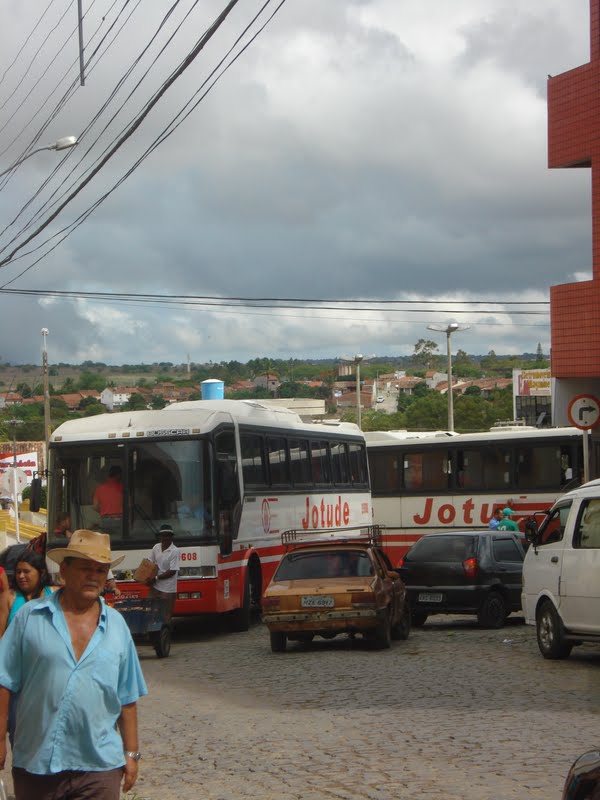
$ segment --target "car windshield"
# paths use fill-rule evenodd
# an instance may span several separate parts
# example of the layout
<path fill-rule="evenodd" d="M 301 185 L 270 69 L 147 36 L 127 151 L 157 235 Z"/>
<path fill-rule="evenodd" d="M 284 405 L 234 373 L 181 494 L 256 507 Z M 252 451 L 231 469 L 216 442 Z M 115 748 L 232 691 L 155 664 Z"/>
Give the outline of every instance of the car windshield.
<path fill-rule="evenodd" d="M 367 552 L 346 550 L 329 550 L 321 552 L 293 552 L 283 557 L 276 572 L 274 580 L 281 581 L 345 577 L 366 577 L 374 574 L 373 566 Z"/>
<path fill-rule="evenodd" d="M 476 547 L 476 538 L 470 535 L 462 536 L 440 536 L 432 535 L 420 539 L 408 552 L 405 560 L 424 562 L 434 561 L 439 562 L 446 562 L 463 561 L 475 555 Z"/>

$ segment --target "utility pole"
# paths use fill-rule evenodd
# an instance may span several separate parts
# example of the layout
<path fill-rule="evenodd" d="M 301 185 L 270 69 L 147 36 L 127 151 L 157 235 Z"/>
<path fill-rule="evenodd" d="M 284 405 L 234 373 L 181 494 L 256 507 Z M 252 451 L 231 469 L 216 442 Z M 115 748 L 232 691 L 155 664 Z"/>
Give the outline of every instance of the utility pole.
<path fill-rule="evenodd" d="M 357 424 L 360 430 L 361 428 L 361 398 L 360 375 L 360 364 L 364 358 L 362 354 L 358 354 L 354 356 L 354 361 L 356 365 L 356 394 L 357 416 Z"/>
<path fill-rule="evenodd" d="M 50 409 L 49 386 L 48 356 L 47 351 L 47 337 L 50 331 L 46 328 L 42 328 L 41 332 L 43 339 L 43 382 L 44 404 L 44 440 L 45 444 L 44 453 L 44 471 L 47 481 L 48 473 L 49 445 L 49 440 L 51 428 Z"/>
<path fill-rule="evenodd" d="M 430 330 L 444 332 L 447 338 L 447 369 L 448 387 L 447 391 L 448 409 L 448 430 L 454 432 L 454 416 L 453 393 L 452 368 L 451 337 L 453 332 L 468 330 L 470 326 L 466 325 L 460 325 L 454 321 L 445 326 L 440 326 L 432 324 L 426 327 Z"/>
<path fill-rule="evenodd" d="M 19 516 L 18 489 L 18 473 L 17 458 L 16 435 L 17 427 L 24 422 L 20 419 L 14 418 L 8 421 L 8 425 L 12 426 L 13 450 L 12 490 L 13 508 L 15 515 L 15 531 L 17 543 L 21 543 L 20 536 Z"/>

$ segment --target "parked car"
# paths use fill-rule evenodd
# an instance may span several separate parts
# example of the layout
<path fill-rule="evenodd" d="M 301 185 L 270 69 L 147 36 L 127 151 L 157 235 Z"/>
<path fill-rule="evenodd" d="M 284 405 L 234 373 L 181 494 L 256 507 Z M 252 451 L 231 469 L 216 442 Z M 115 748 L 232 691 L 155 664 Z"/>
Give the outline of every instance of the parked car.
<path fill-rule="evenodd" d="M 524 551 L 517 537 L 509 532 L 481 531 L 456 531 L 451 533 L 438 533 L 426 534 L 406 553 L 398 568 L 407 590 L 413 626 L 421 626 L 432 614 L 476 614 L 480 625 L 487 628 L 499 628 L 503 626 L 508 615 L 521 609 L 521 582 Z"/>
<path fill-rule="evenodd" d="M 385 399 L 383 395 L 379 395 L 378 397 L 377 395 L 376 402 L 379 403 L 383 403 Z"/>
<path fill-rule="evenodd" d="M 600 572 L 600 480 L 595 480 L 561 496 L 538 527 L 536 520 L 528 519 L 527 528 L 531 543 L 524 562 L 522 600 L 526 623 L 536 626 L 538 645 L 543 656 L 548 659 L 562 659 L 569 656 L 573 647 L 584 642 L 600 642 L 600 585 L 598 579 Z"/>
<path fill-rule="evenodd" d="M 573 764 L 566 779 L 561 800 L 600 800 L 600 751 L 594 750 L 582 754 Z"/>
<path fill-rule="evenodd" d="M 385 553 L 370 539 L 339 539 L 325 543 L 307 543 L 291 545 L 281 560 L 263 598 L 263 620 L 269 629 L 272 652 L 285 652 L 287 640 L 309 642 L 317 635 L 329 639 L 343 633 L 360 634 L 380 648 L 389 648 L 392 639 L 407 639 L 410 631 L 410 614 L 406 601 L 404 585 L 397 572 L 393 571 Z"/>

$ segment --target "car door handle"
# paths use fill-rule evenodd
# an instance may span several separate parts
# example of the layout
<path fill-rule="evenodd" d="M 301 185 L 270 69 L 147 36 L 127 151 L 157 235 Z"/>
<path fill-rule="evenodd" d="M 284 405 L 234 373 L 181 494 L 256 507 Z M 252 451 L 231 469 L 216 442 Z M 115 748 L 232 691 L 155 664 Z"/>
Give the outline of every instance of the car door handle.
<path fill-rule="evenodd" d="M 552 556 L 551 558 L 551 562 L 554 563 L 558 563 L 559 561 L 559 560 L 558 556 Z"/>

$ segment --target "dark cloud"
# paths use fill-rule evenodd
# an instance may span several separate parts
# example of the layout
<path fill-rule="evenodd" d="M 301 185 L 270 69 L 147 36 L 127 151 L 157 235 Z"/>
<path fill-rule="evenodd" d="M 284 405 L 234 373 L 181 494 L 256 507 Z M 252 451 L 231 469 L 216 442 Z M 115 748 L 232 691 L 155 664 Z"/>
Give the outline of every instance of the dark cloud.
<path fill-rule="evenodd" d="M 548 318 L 460 314 L 462 300 L 548 299 L 548 287 L 590 269 L 590 178 L 587 170 L 547 171 L 545 77 L 587 60 L 588 14 L 584 0 L 534 0 L 524 9 L 509 0 L 464 0 L 456 5 L 436 0 L 421 5 L 390 0 L 305 0 L 290 3 L 185 123 L 54 252 L 12 285 L 21 287 L 230 296 L 294 296 L 323 298 L 437 298 L 449 301 L 441 321 L 451 316 L 471 322 L 460 344 L 471 352 L 535 350 L 538 340 L 548 350 Z M 40 327 L 49 327 L 51 360 L 154 361 L 245 359 L 261 354 L 280 356 L 332 356 L 346 352 L 409 353 L 428 322 L 441 320 L 428 314 L 221 310 L 3 298 L 3 359 L 37 360 Z M 48 231 L 54 232 L 74 219 L 121 176 L 198 86 L 251 11 L 239 7 L 231 23 L 117 156 Z M 44 140 L 83 129 L 158 21 L 162 4 L 148 0 L 141 18 L 56 119 Z M 90 165 L 185 51 L 184 43 L 151 70 L 136 101 L 129 101 L 105 134 L 97 124 L 64 164 Z M 46 153 L 33 157 L 0 194 L 0 220 L 8 220 L 46 176 L 57 155 Z M 11 34 L 0 33 L 5 58 L 31 24 L 32 15 L 13 8 Z M 0 271 L 6 282 L 32 261 L 32 255 Z M 205 24 L 222 4 L 212 0 L 203 9 Z"/>

